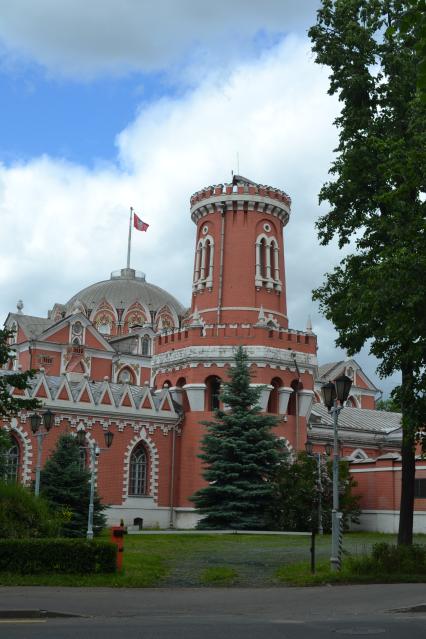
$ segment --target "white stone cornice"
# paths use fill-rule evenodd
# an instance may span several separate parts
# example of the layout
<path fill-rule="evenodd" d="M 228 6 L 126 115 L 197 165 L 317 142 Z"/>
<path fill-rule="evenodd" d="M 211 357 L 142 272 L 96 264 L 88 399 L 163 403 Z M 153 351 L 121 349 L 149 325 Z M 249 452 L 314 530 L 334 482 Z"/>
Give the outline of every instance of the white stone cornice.
<path fill-rule="evenodd" d="M 234 365 L 235 351 L 235 346 L 192 346 L 154 355 L 152 363 L 154 374 L 163 371 L 175 369 L 184 366 L 195 367 L 200 364 L 205 365 L 214 363 L 222 367 L 227 364 Z M 296 371 L 295 361 L 301 373 L 306 372 L 313 374 L 317 362 L 316 355 L 303 353 L 286 349 L 262 346 L 246 346 L 245 350 L 248 356 L 249 364 L 255 364 L 262 369 L 267 365 L 275 368 Z M 291 355 L 296 352 L 296 359 Z"/>
<path fill-rule="evenodd" d="M 232 210 L 235 201 L 241 209 L 245 203 L 249 203 L 260 212 L 262 212 L 266 204 L 267 212 L 281 220 L 284 226 L 287 224 L 290 214 L 290 208 L 288 204 L 265 195 L 242 193 L 233 193 L 227 194 L 213 195 L 194 204 L 191 208 L 191 218 L 195 223 L 210 212 L 212 212 L 211 205 L 215 205 L 214 210 L 220 205 L 226 204 L 226 210 Z"/>

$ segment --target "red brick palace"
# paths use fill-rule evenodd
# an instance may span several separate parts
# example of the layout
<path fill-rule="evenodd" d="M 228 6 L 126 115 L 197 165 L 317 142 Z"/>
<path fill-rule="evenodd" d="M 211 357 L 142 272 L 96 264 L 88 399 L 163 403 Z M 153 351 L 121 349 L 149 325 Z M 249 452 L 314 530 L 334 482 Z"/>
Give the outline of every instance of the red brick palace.
<path fill-rule="evenodd" d="M 38 369 L 27 396 L 39 398 L 55 414 L 55 425 L 44 438 L 43 461 L 49 456 L 60 434 L 84 429 L 86 440 L 104 449 L 104 431 L 114 432 L 113 445 L 97 456 L 96 481 L 102 500 L 107 504 L 110 524 L 123 519 L 129 526 L 139 517 L 149 526 L 191 528 L 198 519 L 189 497 L 202 484 L 201 463 L 197 456 L 203 431 L 200 421 L 210 418 L 219 401 L 220 385 L 232 363 L 235 346 L 246 346 L 255 385 L 262 385 L 261 409 L 281 416 L 275 433 L 283 439 L 290 454 L 302 449 L 309 438 L 318 452 L 332 439 L 332 422 L 318 392 L 322 384 L 344 372 L 353 379 L 351 395 L 339 419 L 342 455 L 350 459 L 363 497 L 363 527 L 390 531 L 396 526 L 400 465 L 400 415 L 374 410 L 378 391 L 353 359 L 317 366 L 317 340 L 309 325 L 305 331 L 290 329 L 287 313 L 283 230 L 290 218 L 290 197 L 282 191 L 235 175 L 233 183 L 206 187 L 192 196 L 190 213 L 195 226 L 195 252 L 191 307 L 187 310 L 169 293 L 146 281 L 145 275 L 129 268 L 111 274 L 111 278 L 88 286 L 64 304 L 55 304 L 46 318 L 24 315 L 22 302 L 18 302 L 18 312 L 9 314 L 4 325 L 16 331 L 11 348 L 17 353 L 2 374 L 10 370 Z M 2 424 L 12 433 L 13 446 L 9 453 L 9 475 L 28 485 L 35 475 L 36 439 L 32 434 L 26 412 Z M 416 527 L 426 532 L 425 499 L 418 497 Z M 418 484 L 419 496 L 426 482 L 426 464 L 419 463 L 418 476 L 425 479 Z"/>

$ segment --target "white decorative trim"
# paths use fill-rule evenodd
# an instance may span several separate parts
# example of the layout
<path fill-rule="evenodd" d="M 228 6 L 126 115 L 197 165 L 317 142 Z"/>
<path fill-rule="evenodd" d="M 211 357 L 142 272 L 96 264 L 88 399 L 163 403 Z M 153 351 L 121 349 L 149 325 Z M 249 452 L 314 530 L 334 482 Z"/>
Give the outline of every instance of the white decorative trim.
<path fill-rule="evenodd" d="M 31 440 L 29 436 L 22 426 L 18 422 L 16 418 L 11 418 L 10 429 L 20 440 L 22 446 L 21 447 L 22 460 L 21 477 L 22 484 L 26 486 L 30 484 L 31 478 L 31 469 L 33 461 L 33 448 Z"/>
<path fill-rule="evenodd" d="M 153 374 L 175 370 L 180 366 L 191 367 L 196 367 L 200 364 L 205 366 L 209 363 L 214 363 L 220 366 L 235 363 L 235 346 L 205 346 L 192 346 L 165 352 L 153 356 L 152 365 Z M 307 372 L 314 375 L 317 364 L 316 355 L 294 351 L 287 349 L 262 346 L 246 346 L 245 351 L 248 356 L 248 365 L 255 364 L 262 369 L 267 366 L 285 370 L 296 371 L 296 362 L 300 372 Z M 296 353 L 296 358 L 292 357 L 292 353 Z"/>
<path fill-rule="evenodd" d="M 152 497 L 155 504 L 158 505 L 158 479 L 159 457 L 157 449 L 154 443 L 150 438 L 145 428 L 143 427 L 140 433 L 134 436 L 127 446 L 124 458 L 123 473 L 123 491 L 122 496 L 123 502 L 129 498 L 128 492 L 129 482 L 130 458 L 133 451 L 136 445 L 142 442 L 148 447 L 150 455 L 150 464 L 149 462 L 150 472 L 149 484 L 150 490 L 150 497 Z"/>
<path fill-rule="evenodd" d="M 200 218 L 216 211 L 209 206 L 213 204 L 222 209 L 225 204 L 227 210 L 233 210 L 233 203 L 237 202 L 237 207 L 242 208 L 245 202 L 251 202 L 254 211 L 263 212 L 266 205 L 266 212 L 280 219 L 284 227 L 289 220 L 290 210 L 290 205 L 286 203 L 265 195 L 242 193 L 221 193 L 201 200 L 195 203 L 191 208 L 191 219 L 196 224 Z"/>

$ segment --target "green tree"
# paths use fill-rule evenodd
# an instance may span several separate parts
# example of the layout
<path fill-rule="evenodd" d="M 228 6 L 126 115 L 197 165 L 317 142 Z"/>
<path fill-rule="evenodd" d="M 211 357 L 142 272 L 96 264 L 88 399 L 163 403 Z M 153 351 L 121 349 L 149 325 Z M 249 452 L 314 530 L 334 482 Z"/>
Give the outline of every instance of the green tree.
<path fill-rule="evenodd" d="M 251 377 L 248 364 L 248 357 L 243 348 L 239 347 L 235 354 L 235 366 L 229 370 L 229 381 L 225 383 L 221 399 L 226 409 L 215 410 L 215 421 L 202 422 L 208 429 L 202 440 L 200 457 L 206 465 L 202 476 L 209 484 L 196 492 L 191 498 L 200 514 L 205 515 L 197 527 L 207 529 L 261 529 L 265 527 L 265 518 L 274 494 L 274 489 L 271 479 L 274 475 L 280 458 L 280 442 L 270 430 L 278 423 L 277 418 L 260 412 L 258 402 L 261 388 L 249 386 Z"/>
<path fill-rule="evenodd" d="M 58 535 L 60 527 L 60 520 L 51 513 L 47 504 L 42 498 L 36 496 L 25 487 L 17 484 L 8 484 L 0 481 L 0 539 L 12 539 L 40 537 L 53 537 Z"/>
<path fill-rule="evenodd" d="M 64 435 L 59 438 L 56 449 L 46 463 L 41 473 L 40 493 L 46 500 L 53 510 L 62 519 L 62 535 L 68 537 L 81 537 L 85 536 L 87 529 L 90 492 L 90 473 L 86 468 L 82 467 L 80 455 L 80 448 L 75 438 L 70 435 Z M 105 518 L 103 514 L 104 508 L 95 492 L 93 529 L 95 534 L 99 534 L 105 524 Z"/>
<path fill-rule="evenodd" d="M 317 459 L 302 452 L 297 457 L 294 461 L 288 457 L 278 468 L 275 480 L 275 497 L 273 507 L 270 513 L 270 519 L 271 527 L 281 530 L 292 531 L 309 531 L 318 529 L 319 493 L 321 489 L 322 526 L 325 532 L 331 532 L 331 517 L 333 497 L 332 484 L 332 462 L 321 463 L 319 471 Z M 348 461 L 341 461 L 339 467 L 339 494 L 340 510 L 343 514 L 344 526 L 348 527 L 349 522 L 359 522 L 360 511 L 359 506 L 360 497 L 353 493 L 356 483 L 350 474 Z"/>
<path fill-rule="evenodd" d="M 18 373 L 14 372 L 0 373 L 0 417 L 9 417 L 16 414 L 22 409 L 31 410 L 41 407 L 40 401 L 36 399 L 28 399 L 17 397 L 12 397 L 10 393 L 11 388 L 15 388 L 21 390 L 27 389 L 29 380 L 34 376 L 35 372 L 34 370 Z M 0 329 L 0 369 L 10 361 L 13 356 L 13 352 L 8 342 L 15 332 L 7 329 Z"/>
<path fill-rule="evenodd" d="M 353 356 L 368 342 L 372 353 L 381 361 L 377 371 L 382 377 L 401 371 L 401 384 L 395 394 L 403 415 L 402 470 L 402 486 L 398 543 L 412 544 L 415 460 L 415 435 L 426 411 L 426 315 L 423 308 L 426 295 L 426 226 L 425 221 L 426 161 L 426 105 L 419 97 L 417 86 L 419 63 L 415 26 L 406 28 L 404 21 L 412 12 L 411 0 L 323 0 L 316 24 L 309 31 L 317 62 L 331 68 L 329 94 L 338 94 L 343 107 L 335 123 L 340 131 L 337 155 L 330 169 L 332 180 L 324 185 L 320 193 L 320 201 L 328 201 L 331 209 L 317 221 L 320 243 L 327 244 L 336 236 L 340 247 L 352 243 L 353 253 L 344 258 L 313 294 L 325 316 L 332 321 L 338 332 L 337 344 Z"/>
<path fill-rule="evenodd" d="M 379 400 L 376 402 L 376 409 L 380 411 L 393 412 L 401 412 L 401 407 L 397 400 L 392 395 L 388 398 Z"/>

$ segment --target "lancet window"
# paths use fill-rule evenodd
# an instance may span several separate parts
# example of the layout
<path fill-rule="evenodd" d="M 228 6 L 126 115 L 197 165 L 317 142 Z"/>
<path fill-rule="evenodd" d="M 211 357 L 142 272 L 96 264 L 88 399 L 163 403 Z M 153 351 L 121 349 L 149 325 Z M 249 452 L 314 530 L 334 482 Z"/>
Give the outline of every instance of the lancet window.
<path fill-rule="evenodd" d="M 142 444 L 138 444 L 132 453 L 130 461 L 129 474 L 129 495 L 134 496 L 143 496 L 147 494 L 147 474 L 148 462 L 145 448 Z"/>
<path fill-rule="evenodd" d="M 12 440 L 12 444 L 10 448 L 6 451 L 5 456 L 4 476 L 4 480 L 9 483 L 13 483 L 18 481 L 18 476 L 20 457 L 20 452 L 19 445 L 13 437 Z"/>
<path fill-rule="evenodd" d="M 263 234 L 256 239 L 256 265 L 255 284 L 257 288 L 264 287 L 276 290 L 281 291 L 282 285 L 279 272 L 279 252 L 277 240 L 273 237 L 269 237 Z"/>
<path fill-rule="evenodd" d="M 193 290 L 201 290 L 205 288 L 211 288 L 213 284 L 214 249 L 214 242 L 212 236 L 207 236 L 199 240 L 196 251 L 194 275 Z"/>

